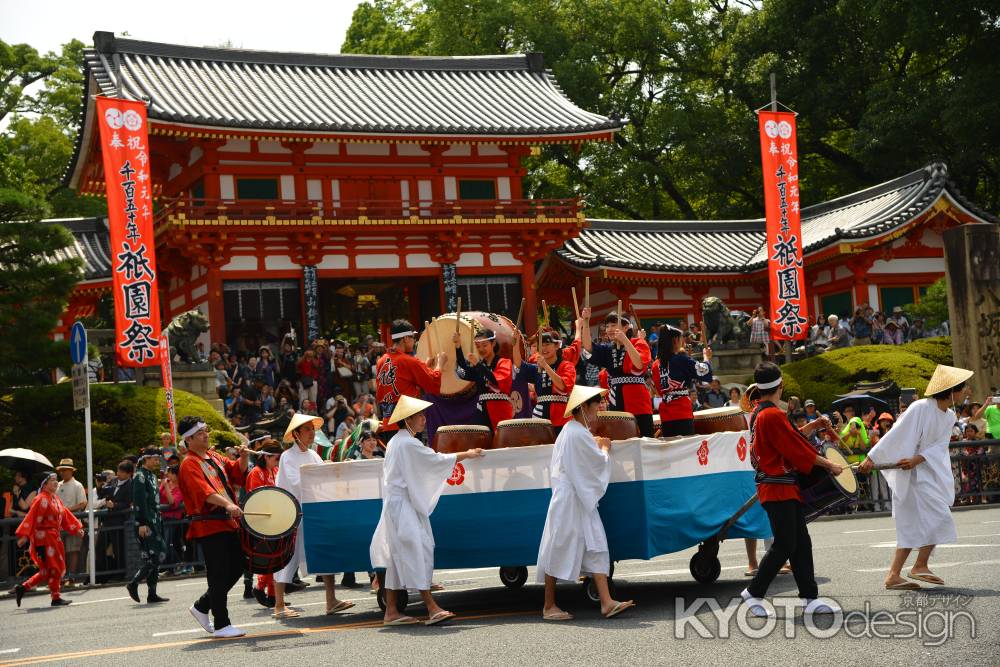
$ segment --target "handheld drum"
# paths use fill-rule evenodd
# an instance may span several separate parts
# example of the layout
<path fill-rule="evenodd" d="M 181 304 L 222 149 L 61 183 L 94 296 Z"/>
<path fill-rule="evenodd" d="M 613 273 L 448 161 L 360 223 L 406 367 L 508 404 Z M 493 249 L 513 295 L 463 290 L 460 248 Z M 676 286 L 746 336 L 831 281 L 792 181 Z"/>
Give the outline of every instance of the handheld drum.
<path fill-rule="evenodd" d="M 538 418 L 525 418 L 499 421 L 493 441 L 493 449 L 549 444 L 553 444 L 555 440 L 555 431 L 550 420 Z"/>
<path fill-rule="evenodd" d="M 241 519 L 241 538 L 243 548 L 248 560 L 250 571 L 257 574 L 269 574 L 279 571 L 288 564 L 294 552 L 297 529 L 301 520 L 302 514 L 298 501 L 289 491 L 276 487 L 261 487 L 249 493 L 243 505 L 244 515 Z"/>
<path fill-rule="evenodd" d="M 596 423 L 592 425 L 592 431 L 595 436 L 602 436 L 613 440 L 626 440 L 639 437 L 640 435 L 636 419 L 630 412 L 603 411 L 598 413 Z"/>
<path fill-rule="evenodd" d="M 827 446 L 823 452 L 823 456 L 832 462 L 845 468 L 839 475 L 834 476 L 826 469 L 815 466 L 810 473 L 799 477 L 799 485 L 806 511 L 806 521 L 808 522 L 835 509 L 857 501 L 859 493 L 858 482 L 854 471 L 840 452 L 832 446 Z"/>
<path fill-rule="evenodd" d="M 488 427 L 477 425 L 451 425 L 439 427 L 436 431 L 433 443 L 433 449 L 440 453 L 458 453 L 474 448 L 491 449 L 493 444 L 492 433 Z"/>
<path fill-rule="evenodd" d="M 696 434 L 705 435 L 720 432 L 737 432 L 747 430 L 748 426 L 742 410 L 737 406 L 726 406 L 717 408 L 711 408 L 694 412 L 694 430 Z"/>

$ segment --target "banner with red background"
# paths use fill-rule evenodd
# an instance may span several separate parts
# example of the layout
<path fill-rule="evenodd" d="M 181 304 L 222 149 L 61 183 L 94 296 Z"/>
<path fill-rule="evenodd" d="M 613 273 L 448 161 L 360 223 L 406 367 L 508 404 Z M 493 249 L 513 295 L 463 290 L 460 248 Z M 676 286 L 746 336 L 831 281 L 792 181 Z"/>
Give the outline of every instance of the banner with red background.
<path fill-rule="evenodd" d="M 100 97 L 96 101 L 107 196 L 112 265 L 117 365 L 129 367 L 154 366 L 160 363 L 160 316 L 153 230 L 152 184 L 150 174 L 146 107 L 143 102 Z"/>
<path fill-rule="evenodd" d="M 802 340 L 808 335 L 808 307 L 803 266 L 803 245 L 801 229 L 795 117 L 794 113 L 761 111 L 759 115 L 759 124 L 765 198 L 770 302 L 771 340 Z"/>

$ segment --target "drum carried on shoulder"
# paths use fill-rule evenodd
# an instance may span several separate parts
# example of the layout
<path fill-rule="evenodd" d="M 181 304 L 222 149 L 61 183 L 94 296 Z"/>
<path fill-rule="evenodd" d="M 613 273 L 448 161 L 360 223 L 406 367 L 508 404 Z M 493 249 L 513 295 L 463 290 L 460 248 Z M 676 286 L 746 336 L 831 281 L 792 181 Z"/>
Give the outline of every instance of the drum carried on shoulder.
<path fill-rule="evenodd" d="M 302 515 L 300 506 L 296 498 L 289 492 L 277 487 L 270 486 L 257 488 L 247 496 L 242 508 L 244 513 L 241 519 L 241 542 L 251 572 L 257 574 L 271 574 L 280 570 L 286 566 L 293 556 L 297 531 Z"/>
<path fill-rule="evenodd" d="M 630 412 L 603 411 L 598 413 L 597 423 L 591 428 L 595 436 L 606 437 L 612 440 L 626 440 L 639 437 L 640 435 L 636 419 Z"/>
<path fill-rule="evenodd" d="M 737 406 L 725 406 L 717 408 L 711 408 L 694 412 L 694 430 L 696 434 L 705 435 L 721 432 L 740 432 L 748 429 L 743 411 Z"/>
<path fill-rule="evenodd" d="M 507 419 L 499 422 L 493 440 L 493 449 L 550 444 L 555 442 L 555 430 L 550 420 L 538 418 Z"/>

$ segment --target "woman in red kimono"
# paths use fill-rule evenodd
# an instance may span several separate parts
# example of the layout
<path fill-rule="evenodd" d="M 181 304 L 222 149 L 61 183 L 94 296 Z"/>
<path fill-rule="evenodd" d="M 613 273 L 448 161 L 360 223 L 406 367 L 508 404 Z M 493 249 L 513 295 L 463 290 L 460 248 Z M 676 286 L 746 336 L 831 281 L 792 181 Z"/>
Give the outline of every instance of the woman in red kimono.
<path fill-rule="evenodd" d="M 30 541 L 30 556 L 39 571 L 27 581 L 15 587 L 16 604 L 20 607 L 24 593 L 43 582 L 47 581 L 51 597 L 51 606 L 65 606 L 71 602 L 60 597 L 60 582 L 66 569 L 64 548 L 59 531 L 77 534 L 82 537 L 84 532 L 81 522 L 65 507 L 56 494 L 58 479 L 55 473 L 51 473 L 45 479 L 27 514 L 16 530 L 19 547 Z"/>
<path fill-rule="evenodd" d="M 247 475 L 245 488 L 248 494 L 259 487 L 274 486 L 280 456 L 282 452 L 281 446 L 275 441 L 270 442 L 257 451 L 257 463 Z M 257 579 L 257 584 L 253 591 L 255 599 L 262 605 L 269 608 L 273 608 L 275 603 L 274 574 L 258 574 Z"/>

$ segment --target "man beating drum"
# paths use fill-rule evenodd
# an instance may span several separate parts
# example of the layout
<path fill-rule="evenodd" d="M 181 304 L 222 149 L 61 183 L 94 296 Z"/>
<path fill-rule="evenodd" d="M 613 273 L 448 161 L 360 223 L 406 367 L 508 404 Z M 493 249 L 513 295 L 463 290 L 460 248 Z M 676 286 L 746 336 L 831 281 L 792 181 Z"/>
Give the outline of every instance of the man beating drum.
<path fill-rule="evenodd" d="M 324 462 L 312 447 L 315 437 L 316 429 L 322 427 L 323 421 L 320 417 L 296 413 L 291 419 L 283 438 L 285 442 L 295 443 L 281 454 L 274 485 L 289 492 L 301 503 L 302 499 L 301 480 L 301 465 Z M 297 618 L 301 613 L 285 605 L 285 596 L 286 586 L 292 582 L 300 566 L 305 566 L 303 526 L 299 524 L 293 556 L 286 566 L 275 574 L 275 604 L 273 617 L 277 619 Z M 337 600 L 335 593 L 335 580 L 333 572 L 316 576 L 322 576 L 326 594 L 326 613 L 331 614 L 348 609 L 354 606 L 353 602 Z"/>

